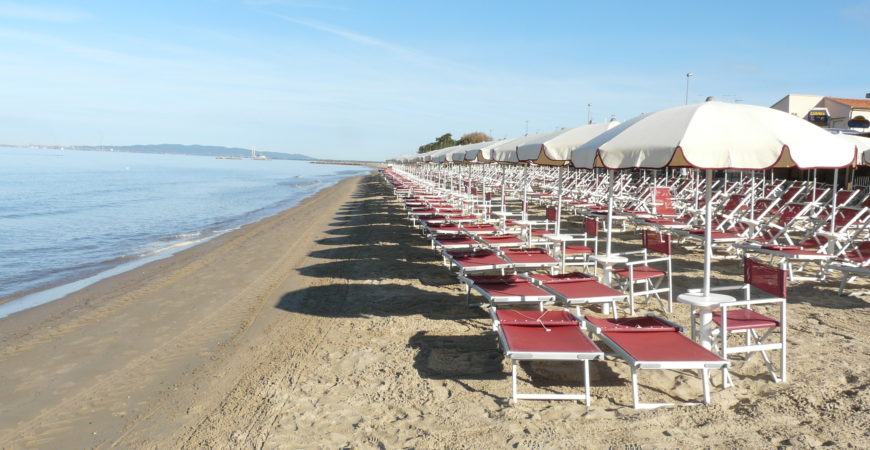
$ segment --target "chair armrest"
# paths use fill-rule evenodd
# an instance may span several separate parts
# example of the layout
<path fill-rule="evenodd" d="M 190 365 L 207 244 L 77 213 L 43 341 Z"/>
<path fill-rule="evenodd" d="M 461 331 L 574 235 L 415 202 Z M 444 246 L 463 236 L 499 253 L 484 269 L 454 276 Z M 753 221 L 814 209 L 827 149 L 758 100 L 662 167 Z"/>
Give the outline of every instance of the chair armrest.
<path fill-rule="evenodd" d="M 727 308 L 747 306 L 755 305 L 760 304 L 769 304 L 780 303 L 785 304 L 787 299 L 781 298 L 772 297 L 772 298 L 759 299 L 738 301 L 725 303 L 721 304 L 723 308 Z"/>
<path fill-rule="evenodd" d="M 737 290 L 747 290 L 749 285 L 744 284 L 742 285 L 736 285 L 715 287 L 711 287 L 710 290 L 712 292 L 717 292 Z M 688 290 L 688 293 L 696 294 L 702 292 L 703 289 L 693 288 Z"/>

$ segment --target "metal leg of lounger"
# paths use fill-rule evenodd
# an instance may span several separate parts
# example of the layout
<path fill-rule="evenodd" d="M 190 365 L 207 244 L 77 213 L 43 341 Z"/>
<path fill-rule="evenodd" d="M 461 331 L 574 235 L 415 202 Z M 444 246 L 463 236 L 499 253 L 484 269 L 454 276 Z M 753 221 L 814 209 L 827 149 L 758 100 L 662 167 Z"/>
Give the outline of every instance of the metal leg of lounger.
<path fill-rule="evenodd" d="M 583 392 L 586 394 L 586 407 L 588 408 L 592 403 L 592 396 L 589 390 L 589 360 L 584 358 L 583 363 L 583 383 L 587 389 Z"/>
<path fill-rule="evenodd" d="M 638 388 L 637 373 L 637 368 L 632 364 L 631 371 L 631 375 L 633 403 L 633 407 L 636 409 L 640 408 Z"/>
<path fill-rule="evenodd" d="M 512 401 L 515 405 L 517 402 L 517 364 L 518 364 L 516 360 L 512 360 Z"/>
<path fill-rule="evenodd" d="M 709 370 L 706 368 L 702 368 L 701 371 L 702 380 L 704 393 L 704 403 L 709 405 L 710 401 L 709 380 L 709 374 Z"/>

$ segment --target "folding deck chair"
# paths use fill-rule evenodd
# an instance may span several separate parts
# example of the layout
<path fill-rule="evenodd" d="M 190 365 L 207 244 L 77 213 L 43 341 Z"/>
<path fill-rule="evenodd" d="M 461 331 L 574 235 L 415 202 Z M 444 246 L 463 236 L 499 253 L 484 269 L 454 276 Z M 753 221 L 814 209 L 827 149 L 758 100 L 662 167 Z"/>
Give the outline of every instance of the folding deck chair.
<path fill-rule="evenodd" d="M 718 349 L 721 356 L 727 359 L 729 355 L 737 353 L 747 353 L 747 358 L 756 352 L 760 353 L 768 370 L 776 383 L 786 381 L 786 338 L 787 332 L 786 313 L 787 271 L 784 266 L 779 268 L 768 266 L 749 258 L 744 258 L 744 284 L 735 286 L 714 287 L 710 290 L 714 292 L 744 290 L 744 299 L 740 301 L 722 303 L 721 310 L 713 313 L 713 321 L 718 327 L 719 340 L 714 343 L 714 350 Z M 761 305 L 779 305 L 779 317 L 775 319 L 764 315 L 751 308 Z M 768 350 L 780 350 L 780 369 L 778 375 L 767 353 Z M 728 335 L 739 333 L 745 334 L 744 345 L 738 346 L 729 346 Z M 751 299 L 752 286 L 774 296 L 770 298 Z M 734 385 L 726 368 L 723 373 L 724 385 Z M 694 339 L 697 329 L 693 310 L 691 333 Z M 779 328 L 779 339 L 776 343 L 768 341 Z"/>
<path fill-rule="evenodd" d="M 469 297 L 470 291 L 473 290 L 481 294 L 491 306 L 510 304 L 516 304 L 537 303 L 542 312 L 544 303 L 552 303 L 556 299 L 553 295 L 530 282 L 528 278 L 515 275 L 459 275 L 457 279 L 465 285 L 466 291 L 466 303 L 470 306 Z"/>
<path fill-rule="evenodd" d="M 613 268 L 611 273 L 616 277 L 622 280 L 621 284 L 627 288 L 629 292 L 630 315 L 635 315 L 635 296 L 646 296 L 648 301 L 651 295 L 656 299 L 663 310 L 667 312 L 673 312 L 672 285 L 672 256 L 671 236 L 666 234 L 648 230 L 642 230 L 642 250 L 619 253 L 622 256 L 639 254 L 643 257 L 638 260 L 628 262 Z M 663 303 L 659 294 L 667 292 L 668 300 L 667 308 Z M 659 253 L 664 256 L 650 258 L 649 252 Z M 643 289 L 639 291 L 634 288 L 638 284 L 643 285 Z M 661 268 L 652 267 L 651 264 L 658 264 Z M 666 281 L 666 287 L 662 287 L 662 283 Z"/>
<path fill-rule="evenodd" d="M 516 403 L 520 399 L 564 399 L 584 401 L 587 407 L 591 404 L 589 365 L 590 360 L 603 359 L 604 354 L 583 332 L 580 326 L 580 320 L 566 311 L 533 311 L 499 310 L 494 308 L 490 311 L 504 355 L 511 360 L 512 372 L 512 402 Z M 583 361 L 584 381 L 584 394 L 535 394 L 518 392 L 517 367 L 519 361 L 579 361 Z"/>
<path fill-rule="evenodd" d="M 615 354 L 627 362 L 631 370 L 633 405 L 635 409 L 649 409 L 674 405 L 673 403 L 641 403 L 639 399 L 638 380 L 638 371 L 655 369 L 676 370 L 700 370 L 705 404 L 710 403 L 709 380 L 708 374 L 710 369 L 726 369 L 730 363 L 681 334 L 682 327 L 662 318 L 653 316 L 616 319 L 598 318 L 586 316 L 584 320 L 584 328 L 595 334 L 613 350 Z M 683 403 L 687 405 L 693 405 L 699 403 Z"/>

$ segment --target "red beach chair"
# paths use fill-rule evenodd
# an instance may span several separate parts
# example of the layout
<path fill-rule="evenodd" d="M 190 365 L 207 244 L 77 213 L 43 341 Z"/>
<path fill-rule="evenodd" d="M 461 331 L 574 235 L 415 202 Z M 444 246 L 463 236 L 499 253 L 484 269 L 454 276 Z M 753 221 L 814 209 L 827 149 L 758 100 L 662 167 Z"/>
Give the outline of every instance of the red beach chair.
<path fill-rule="evenodd" d="M 603 284 L 597 281 L 594 277 L 578 272 L 556 275 L 532 274 L 528 276 L 546 290 L 554 295 L 559 303 L 566 306 L 574 306 L 579 316 L 581 305 L 590 304 L 601 304 L 606 303 L 611 305 L 614 317 L 618 317 L 616 302 L 627 298 L 626 294 Z"/>
<path fill-rule="evenodd" d="M 470 291 L 473 290 L 481 294 L 491 306 L 511 304 L 538 303 L 540 311 L 544 309 L 542 304 L 554 302 L 555 298 L 552 294 L 531 283 L 530 279 L 514 275 L 479 275 L 463 276 L 459 275 L 459 281 L 466 286 L 466 303 L 470 305 L 468 301 Z"/>
<path fill-rule="evenodd" d="M 681 334 L 681 327 L 662 318 L 652 316 L 617 319 L 597 318 L 586 316 L 584 322 L 585 328 L 598 336 L 620 357 L 630 365 L 634 409 L 648 409 L 673 405 L 673 403 L 641 403 L 639 399 L 638 382 L 638 371 L 655 369 L 686 370 L 700 370 L 705 404 L 710 402 L 709 383 L 708 373 L 710 369 L 726 369 L 730 363 Z M 698 403 L 683 403 L 689 405 Z"/>
<path fill-rule="evenodd" d="M 588 408 L 591 402 L 589 377 L 589 360 L 603 359 L 603 353 L 584 333 L 580 326 L 580 320 L 565 311 L 532 311 L 498 310 L 492 308 L 491 313 L 503 352 L 511 360 L 512 370 L 512 402 L 516 403 L 520 399 L 564 399 L 584 401 Z M 583 361 L 584 379 L 584 394 L 543 394 L 519 393 L 517 385 L 517 363 L 524 360 L 529 361 Z"/>
<path fill-rule="evenodd" d="M 672 248 L 670 235 L 648 230 L 642 230 L 643 249 L 638 251 L 621 253 L 621 255 L 636 254 L 642 255 L 641 259 L 629 262 L 614 268 L 612 274 L 621 280 L 629 291 L 630 314 L 634 315 L 635 296 L 646 296 L 648 301 L 650 296 L 654 296 L 663 310 L 673 312 L 672 288 Z M 662 299 L 659 294 L 667 292 L 668 297 L 667 307 L 662 303 Z M 654 252 L 665 256 L 650 258 L 649 252 Z M 634 289 L 637 284 L 643 285 L 643 289 L 639 291 Z M 659 268 L 650 266 L 655 263 Z M 666 287 L 661 286 L 666 281 Z"/>
<path fill-rule="evenodd" d="M 719 287 L 710 290 L 717 292 L 733 290 L 744 290 L 744 300 L 721 304 L 721 310 L 714 313 L 713 320 L 719 328 L 718 352 L 725 358 L 734 353 L 747 353 L 747 358 L 754 353 L 760 353 L 775 382 L 786 381 L 786 337 L 787 331 L 786 316 L 787 270 L 783 267 L 778 268 L 765 265 L 750 258 L 744 258 L 744 285 Z M 752 308 L 761 305 L 779 305 L 779 317 L 775 319 L 759 313 Z M 776 370 L 767 354 L 769 350 L 780 350 L 780 370 Z M 736 346 L 729 346 L 728 335 L 744 333 L 744 345 Z M 775 297 L 751 299 L 752 286 Z M 733 384 L 726 370 L 724 374 L 726 386 Z M 780 338 L 775 342 L 769 342 L 778 328 Z M 696 329 L 693 313 L 692 335 L 695 336 Z"/>

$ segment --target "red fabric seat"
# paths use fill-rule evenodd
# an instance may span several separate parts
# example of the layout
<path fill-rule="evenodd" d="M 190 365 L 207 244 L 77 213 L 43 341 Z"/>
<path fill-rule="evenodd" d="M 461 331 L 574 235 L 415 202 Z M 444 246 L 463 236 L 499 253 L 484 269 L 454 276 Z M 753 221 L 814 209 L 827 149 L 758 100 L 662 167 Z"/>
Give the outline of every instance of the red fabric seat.
<path fill-rule="evenodd" d="M 635 280 L 655 278 L 665 276 L 666 272 L 647 266 L 641 266 L 639 265 L 634 267 L 633 276 Z M 616 268 L 612 270 L 613 274 L 627 279 L 629 275 L 629 269 L 627 268 Z"/>
<path fill-rule="evenodd" d="M 755 311 L 743 308 L 728 310 L 727 319 L 727 331 L 744 330 L 762 328 L 770 328 L 779 326 L 779 322 Z M 721 311 L 717 311 L 713 313 L 713 320 L 717 325 L 721 327 L 722 317 Z"/>

